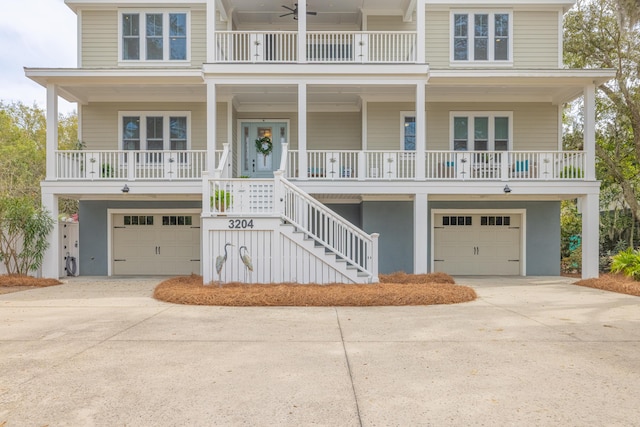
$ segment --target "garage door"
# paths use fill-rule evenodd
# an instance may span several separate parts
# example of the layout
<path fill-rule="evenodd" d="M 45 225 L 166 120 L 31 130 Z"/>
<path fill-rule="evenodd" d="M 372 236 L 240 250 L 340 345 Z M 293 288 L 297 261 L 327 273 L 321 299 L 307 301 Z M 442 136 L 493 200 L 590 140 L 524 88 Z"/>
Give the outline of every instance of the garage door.
<path fill-rule="evenodd" d="M 435 214 L 434 219 L 434 270 L 454 275 L 521 275 L 521 214 L 482 214 Z"/>
<path fill-rule="evenodd" d="M 194 273 L 200 274 L 200 216 L 196 214 L 165 214 L 132 213 L 113 215 L 112 254 L 113 265 L 112 269 L 113 275 L 182 275 Z"/>

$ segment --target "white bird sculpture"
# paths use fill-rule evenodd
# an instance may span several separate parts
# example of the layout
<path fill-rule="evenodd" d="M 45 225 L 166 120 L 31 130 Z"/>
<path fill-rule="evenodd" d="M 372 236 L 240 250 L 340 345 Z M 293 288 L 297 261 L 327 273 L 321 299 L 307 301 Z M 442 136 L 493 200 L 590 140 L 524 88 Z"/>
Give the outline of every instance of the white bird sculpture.
<path fill-rule="evenodd" d="M 221 272 L 224 265 L 226 261 L 228 256 L 227 249 L 228 246 L 235 246 L 230 243 L 226 243 L 224 247 L 224 255 L 219 255 L 216 259 L 215 265 L 216 271 L 219 277 L 219 280 L 221 280 Z"/>
<path fill-rule="evenodd" d="M 248 254 L 248 248 L 245 246 L 241 246 L 239 249 L 239 253 L 242 261 L 243 263 L 247 268 L 250 272 L 253 272 L 253 267 L 251 258 Z M 245 251 L 245 253 L 242 252 L 243 248 Z"/>

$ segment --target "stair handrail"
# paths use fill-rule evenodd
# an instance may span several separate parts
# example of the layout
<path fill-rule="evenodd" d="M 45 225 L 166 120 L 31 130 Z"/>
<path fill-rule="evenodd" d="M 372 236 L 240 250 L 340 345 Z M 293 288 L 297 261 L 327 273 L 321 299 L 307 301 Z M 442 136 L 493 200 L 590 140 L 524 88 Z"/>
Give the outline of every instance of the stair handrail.
<path fill-rule="evenodd" d="M 278 177 L 283 189 L 281 193 L 281 215 L 284 220 L 290 223 L 337 256 L 342 258 L 359 270 L 365 273 L 370 277 L 370 281 L 374 283 L 378 281 L 378 260 L 377 233 L 370 235 L 360 229 L 334 212 L 283 177 Z M 300 202 L 311 208 L 322 216 L 322 223 L 309 224 L 310 221 L 298 217 L 294 211 L 294 206 L 299 206 Z M 318 230 L 314 233 L 313 226 L 317 228 L 326 227 L 332 230 Z M 311 213 L 311 209 L 303 209 L 307 216 Z M 336 244 L 340 237 L 335 234 L 342 234 L 344 238 Z M 289 195 L 293 195 L 296 200 L 290 200 Z M 325 237 L 332 235 L 331 240 Z"/>
<path fill-rule="evenodd" d="M 223 143 L 223 151 L 220 158 L 219 163 L 216 168 L 214 172 L 214 178 L 218 179 L 223 177 L 227 168 L 227 162 L 229 155 L 230 151 L 228 143 Z"/>

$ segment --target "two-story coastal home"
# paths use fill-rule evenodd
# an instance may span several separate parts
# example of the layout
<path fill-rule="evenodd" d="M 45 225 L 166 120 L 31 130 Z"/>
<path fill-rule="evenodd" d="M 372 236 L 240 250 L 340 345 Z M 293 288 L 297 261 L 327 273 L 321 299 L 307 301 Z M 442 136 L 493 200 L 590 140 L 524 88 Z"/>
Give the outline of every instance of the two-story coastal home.
<path fill-rule="evenodd" d="M 89 275 L 203 274 L 205 280 L 264 282 L 375 282 L 378 273 L 443 271 L 455 275 L 558 275 L 560 271 L 560 201 L 579 198 L 583 222 L 583 277 L 598 275 L 598 183 L 595 177 L 595 88 L 615 75 L 612 70 L 564 69 L 562 58 L 562 18 L 574 0 L 310 0 L 301 4 L 276 0 L 64 0 L 78 16 L 78 67 L 71 69 L 26 68 L 26 75 L 47 89 L 47 176 L 42 185 L 43 204 L 56 213 L 60 197 L 80 200 L 80 274 Z M 78 103 L 79 135 L 86 148 L 79 151 L 57 151 L 57 98 Z M 584 96 L 584 151 L 562 151 L 563 104 Z M 60 276 L 58 231 L 52 232 L 43 275 Z M 242 255 L 251 257 L 252 270 L 243 263 Z"/>

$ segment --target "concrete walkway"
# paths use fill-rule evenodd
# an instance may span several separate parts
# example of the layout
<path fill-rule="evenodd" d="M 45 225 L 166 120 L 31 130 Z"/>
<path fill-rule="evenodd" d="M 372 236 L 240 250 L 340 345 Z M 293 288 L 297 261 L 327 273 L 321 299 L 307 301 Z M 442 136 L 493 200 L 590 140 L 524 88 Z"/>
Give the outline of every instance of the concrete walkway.
<path fill-rule="evenodd" d="M 460 278 L 456 282 L 473 286 L 480 296 L 475 302 L 449 306 L 348 308 L 239 308 L 178 306 L 152 300 L 151 292 L 160 279 L 77 278 L 62 286 L 0 295 L 0 425 L 13 426 L 309 426 L 472 426 L 631 426 L 640 423 L 638 407 L 640 392 L 640 298 L 574 286 L 566 278 Z"/>

